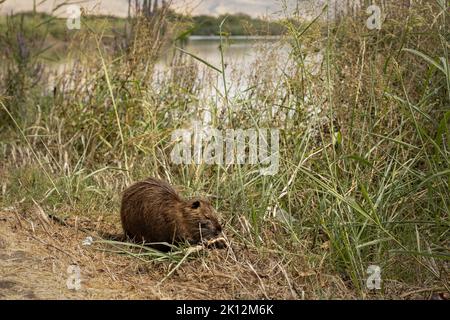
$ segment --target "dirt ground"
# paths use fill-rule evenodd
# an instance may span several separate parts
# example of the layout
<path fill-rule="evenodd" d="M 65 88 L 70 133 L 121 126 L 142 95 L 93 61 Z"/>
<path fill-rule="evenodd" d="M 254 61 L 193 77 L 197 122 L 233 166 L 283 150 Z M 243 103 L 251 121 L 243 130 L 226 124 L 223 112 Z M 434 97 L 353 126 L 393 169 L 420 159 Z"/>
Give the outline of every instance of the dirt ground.
<path fill-rule="evenodd" d="M 12 210 L 0 212 L 0 299 L 289 299 L 318 298 L 317 294 L 306 290 L 312 277 L 315 283 L 322 283 L 326 296 L 353 297 L 343 284 L 334 278 L 318 277 L 314 270 L 301 270 L 295 277 L 287 272 L 283 265 L 267 253 L 261 254 L 245 248 L 233 246 L 225 250 L 205 250 L 192 259 L 186 261 L 167 278 L 167 274 L 176 266 L 177 262 L 166 261 L 160 262 L 140 260 L 128 255 L 106 252 L 97 245 L 83 245 L 83 241 L 88 235 L 98 240 L 98 231 L 82 231 L 80 226 L 90 225 L 98 230 L 107 227 L 98 221 L 92 222 L 76 218 L 65 225 L 50 218 L 38 209 L 31 213 L 18 213 Z M 79 267 L 80 281 L 78 291 L 75 285 L 77 279 L 74 266 Z M 121 232 L 116 225 L 106 228 Z"/>
<path fill-rule="evenodd" d="M 229 239 L 230 247 L 224 250 L 203 250 L 191 256 L 178 266 L 178 261 L 157 261 L 150 259 L 144 260 L 123 252 L 111 252 L 111 246 L 97 241 L 105 238 L 105 229 L 110 234 L 121 235 L 120 223 L 103 222 L 100 218 L 92 222 L 89 218 L 75 216 L 63 222 L 48 216 L 39 207 L 25 212 L 18 210 L 0 211 L 0 299 L 168 299 L 353 299 L 358 298 L 405 299 L 434 299 L 422 294 L 428 291 L 421 288 L 408 288 L 401 285 L 391 286 L 382 293 L 368 294 L 361 297 L 350 285 L 337 275 L 329 274 L 321 267 L 312 268 L 309 255 L 303 256 L 299 247 L 298 259 L 286 261 L 280 254 L 269 249 L 258 250 Z M 95 242 L 89 245 L 82 244 L 89 235 Z"/>

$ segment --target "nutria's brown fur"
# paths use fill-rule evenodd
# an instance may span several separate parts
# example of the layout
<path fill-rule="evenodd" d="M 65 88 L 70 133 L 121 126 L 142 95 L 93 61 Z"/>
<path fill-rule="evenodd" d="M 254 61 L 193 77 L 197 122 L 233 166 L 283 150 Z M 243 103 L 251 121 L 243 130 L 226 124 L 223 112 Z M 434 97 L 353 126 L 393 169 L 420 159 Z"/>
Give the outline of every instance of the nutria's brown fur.
<path fill-rule="evenodd" d="M 171 244 L 176 244 L 182 242 L 188 242 L 191 244 L 196 244 L 200 243 L 204 240 L 209 240 L 217 237 L 221 234 L 222 229 L 214 210 L 208 201 L 201 199 L 196 199 L 184 200 L 177 193 L 167 182 L 153 178 L 150 178 L 134 184 L 124 191 L 121 208 L 121 217 L 122 225 L 125 235 L 136 241 L 148 243 L 159 243 L 163 242 Z M 152 245 L 161 250 L 165 250 L 168 248 L 160 245 Z"/>

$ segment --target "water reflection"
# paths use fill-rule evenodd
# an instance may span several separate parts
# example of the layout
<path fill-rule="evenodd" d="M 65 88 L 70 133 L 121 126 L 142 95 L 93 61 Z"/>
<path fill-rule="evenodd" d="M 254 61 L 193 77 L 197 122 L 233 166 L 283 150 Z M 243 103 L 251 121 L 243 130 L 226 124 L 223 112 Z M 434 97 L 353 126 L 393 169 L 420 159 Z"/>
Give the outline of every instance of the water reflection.
<path fill-rule="evenodd" d="M 288 58 L 288 47 L 281 42 L 281 38 L 277 37 L 230 37 L 222 39 L 223 47 L 223 59 L 228 92 L 229 96 L 232 97 L 239 93 L 247 90 L 250 84 L 250 80 L 257 68 L 263 64 L 266 69 L 273 68 L 277 69 L 281 72 Z M 222 70 L 221 43 L 220 37 L 210 36 L 192 36 L 182 47 L 184 50 L 200 58 L 218 69 Z M 209 82 L 213 86 L 206 86 L 207 93 L 212 94 L 218 89 L 222 95 L 225 91 L 222 75 L 200 61 L 195 60 L 195 64 L 199 71 L 198 74 L 202 81 Z M 169 68 L 174 66 L 171 64 L 174 53 L 176 49 L 170 47 L 162 55 L 163 58 L 159 61 L 156 67 L 156 78 L 163 77 L 167 72 Z"/>

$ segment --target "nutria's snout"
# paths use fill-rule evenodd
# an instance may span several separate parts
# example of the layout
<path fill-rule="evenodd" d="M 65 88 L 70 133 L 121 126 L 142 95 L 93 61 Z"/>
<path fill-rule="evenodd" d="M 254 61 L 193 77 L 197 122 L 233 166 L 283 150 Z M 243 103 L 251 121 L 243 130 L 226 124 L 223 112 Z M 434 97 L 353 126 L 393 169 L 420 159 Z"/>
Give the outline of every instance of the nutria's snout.
<path fill-rule="evenodd" d="M 213 238 L 215 238 L 221 235 L 222 233 L 222 228 L 219 222 L 210 220 L 206 220 L 199 223 L 199 231 L 203 239 L 209 240 Z"/>
<path fill-rule="evenodd" d="M 188 206 L 189 215 L 194 218 L 195 229 L 197 230 L 197 241 L 200 242 L 203 240 L 210 240 L 216 238 L 222 234 L 222 227 L 217 217 L 216 212 L 212 206 L 207 200 L 201 199 L 193 199 L 188 201 L 187 208 Z"/>

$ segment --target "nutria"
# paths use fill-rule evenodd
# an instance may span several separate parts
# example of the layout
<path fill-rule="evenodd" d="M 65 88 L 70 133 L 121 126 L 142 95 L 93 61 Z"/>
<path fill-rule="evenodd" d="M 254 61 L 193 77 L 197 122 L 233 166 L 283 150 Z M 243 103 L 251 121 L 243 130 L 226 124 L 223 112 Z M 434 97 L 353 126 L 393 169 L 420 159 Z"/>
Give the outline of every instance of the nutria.
<path fill-rule="evenodd" d="M 123 229 L 126 236 L 136 241 L 145 243 L 160 250 L 166 251 L 170 248 L 160 243 L 176 244 L 187 242 L 191 244 L 198 244 L 218 237 L 221 233 L 222 229 L 214 210 L 209 202 L 199 198 L 187 200 L 181 198 L 177 193 L 167 182 L 153 178 L 148 178 L 129 187 L 124 191 L 121 206 L 121 220 Z M 224 247 L 224 243 L 214 245 L 218 247 Z"/>

